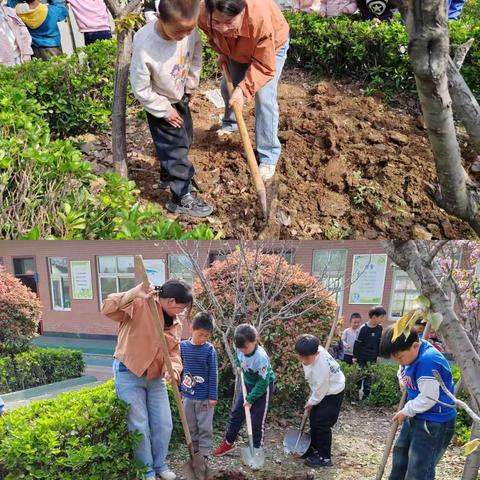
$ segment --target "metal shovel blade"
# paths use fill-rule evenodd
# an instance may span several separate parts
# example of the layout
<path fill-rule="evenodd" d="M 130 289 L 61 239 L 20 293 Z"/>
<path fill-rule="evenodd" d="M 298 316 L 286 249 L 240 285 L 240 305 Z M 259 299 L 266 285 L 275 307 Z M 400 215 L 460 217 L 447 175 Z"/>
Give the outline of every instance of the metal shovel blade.
<path fill-rule="evenodd" d="M 300 429 L 290 428 L 287 432 L 284 438 L 283 444 L 285 453 L 297 456 L 301 456 L 305 454 L 310 446 L 311 442 L 311 438 L 309 434 L 305 433 L 302 433 L 299 440 Z"/>
<path fill-rule="evenodd" d="M 255 470 L 261 469 L 265 462 L 265 456 L 263 448 L 253 448 L 253 456 L 250 447 L 241 448 L 241 452 L 243 463 L 251 468 Z"/>
<path fill-rule="evenodd" d="M 187 462 L 187 463 L 183 465 L 183 471 L 187 480 L 209 480 L 211 477 L 211 473 L 207 463 L 204 457 L 198 454 L 197 454 Z"/>

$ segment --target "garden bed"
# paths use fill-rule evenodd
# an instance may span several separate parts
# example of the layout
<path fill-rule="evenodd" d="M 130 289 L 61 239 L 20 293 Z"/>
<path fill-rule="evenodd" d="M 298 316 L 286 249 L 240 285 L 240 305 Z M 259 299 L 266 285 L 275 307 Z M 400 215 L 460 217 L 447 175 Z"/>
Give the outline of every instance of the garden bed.
<path fill-rule="evenodd" d="M 308 83 L 307 76 L 298 71 L 288 71 L 279 89 L 279 100 L 281 112 L 279 135 L 284 147 L 274 187 L 278 197 L 277 217 L 279 225 L 275 236 L 285 239 L 394 238 L 468 238 L 472 233 L 466 224 L 448 215 L 431 201 L 426 190 L 427 183 L 436 183 L 436 171 L 424 125 L 412 98 L 402 109 L 386 106 L 381 98 L 365 97 L 358 88 L 337 82 Z M 178 218 L 184 229 L 206 221 L 215 229 L 230 238 L 255 238 L 264 226 L 238 134 L 219 139 L 215 133 L 221 112 L 202 96 L 193 110 L 195 135 L 191 154 L 202 196 L 216 208 L 214 214 L 206 220 Z M 143 199 L 164 205 L 169 193 L 158 189 L 159 167 L 146 122 L 136 113 L 130 115 L 127 129 L 130 175 L 141 190 Z M 99 172 L 112 167 L 109 151 L 110 135 L 88 136 L 87 156 Z M 252 138 L 254 117 L 251 107 L 246 110 L 246 118 Z M 467 170 L 474 158 L 465 144 L 464 155 Z M 209 82 L 201 86 L 202 91 L 219 85 Z M 166 217 L 175 218 L 164 210 Z"/>

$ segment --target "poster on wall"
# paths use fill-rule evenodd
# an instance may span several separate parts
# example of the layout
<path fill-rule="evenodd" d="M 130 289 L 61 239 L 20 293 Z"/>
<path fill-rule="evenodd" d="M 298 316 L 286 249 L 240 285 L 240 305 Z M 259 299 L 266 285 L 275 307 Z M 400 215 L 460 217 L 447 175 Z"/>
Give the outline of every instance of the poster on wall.
<path fill-rule="evenodd" d="M 159 286 L 165 283 L 165 264 L 163 260 L 157 259 L 145 259 L 144 263 L 147 275 L 151 283 L 156 286 Z"/>
<path fill-rule="evenodd" d="M 382 303 L 387 263 L 387 254 L 367 254 L 365 255 L 353 255 L 352 278 L 352 284 L 350 288 L 349 304 L 371 304 L 373 305 Z"/>
<path fill-rule="evenodd" d="M 84 299 L 93 299 L 93 293 L 91 271 L 91 265 L 89 260 L 85 261 L 70 261 L 70 268 L 72 280 L 73 299 L 83 300 Z"/>

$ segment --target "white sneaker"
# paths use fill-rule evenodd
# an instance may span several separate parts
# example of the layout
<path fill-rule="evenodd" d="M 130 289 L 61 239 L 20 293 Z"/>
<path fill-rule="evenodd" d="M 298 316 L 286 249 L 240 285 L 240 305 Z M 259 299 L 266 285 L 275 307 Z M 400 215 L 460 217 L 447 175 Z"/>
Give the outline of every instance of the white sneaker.
<path fill-rule="evenodd" d="M 259 167 L 260 174 L 263 180 L 265 181 L 269 180 L 274 176 L 275 172 L 275 165 L 267 165 L 261 164 Z"/>
<path fill-rule="evenodd" d="M 163 472 L 159 474 L 158 473 L 158 478 L 162 480 L 174 480 L 177 478 L 175 473 L 174 472 L 170 470 L 167 470 Z"/>
<path fill-rule="evenodd" d="M 226 135 L 230 135 L 238 131 L 238 126 L 235 124 L 228 124 L 223 126 L 219 129 L 216 132 L 219 137 L 225 136 Z"/>

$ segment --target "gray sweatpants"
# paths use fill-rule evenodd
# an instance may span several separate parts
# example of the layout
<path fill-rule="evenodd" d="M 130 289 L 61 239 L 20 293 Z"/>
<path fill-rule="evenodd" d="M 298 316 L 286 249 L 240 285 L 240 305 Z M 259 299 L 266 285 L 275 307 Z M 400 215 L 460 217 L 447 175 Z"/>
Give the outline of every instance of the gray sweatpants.
<path fill-rule="evenodd" d="M 191 435 L 195 453 L 199 453 L 204 456 L 208 456 L 211 452 L 213 441 L 213 426 L 214 408 L 210 407 L 208 400 L 195 400 L 188 398 L 183 398 L 184 408 Z"/>

